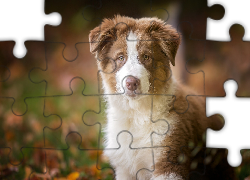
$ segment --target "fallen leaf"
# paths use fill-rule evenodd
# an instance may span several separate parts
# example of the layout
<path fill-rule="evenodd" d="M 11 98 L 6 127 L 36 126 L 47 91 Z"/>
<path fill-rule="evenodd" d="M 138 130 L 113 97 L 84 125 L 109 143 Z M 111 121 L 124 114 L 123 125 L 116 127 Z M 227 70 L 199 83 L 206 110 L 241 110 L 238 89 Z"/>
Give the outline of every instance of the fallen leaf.
<path fill-rule="evenodd" d="M 71 173 L 67 176 L 68 180 L 76 180 L 80 175 L 80 173 L 78 172 L 73 172 Z"/>

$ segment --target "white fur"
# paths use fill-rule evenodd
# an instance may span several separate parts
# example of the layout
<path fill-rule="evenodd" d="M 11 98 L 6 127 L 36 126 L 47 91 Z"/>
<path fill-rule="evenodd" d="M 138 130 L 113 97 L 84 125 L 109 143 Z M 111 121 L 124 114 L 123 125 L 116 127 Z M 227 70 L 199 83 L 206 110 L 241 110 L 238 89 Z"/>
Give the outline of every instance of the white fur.
<path fill-rule="evenodd" d="M 180 176 L 174 173 L 169 173 L 171 174 L 165 174 L 155 177 L 151 178 L 151 180 L 180 180 L 184 179 Z"/>
<path fill-rule="evenodd" d="M 153 164 L 152 149 L 130 149 L 129 145 L 132 139 L 129 133 L 123 133 L 118 136 L 121 147 L 118 149 L 113 149 L 119 147 L 117 141 L 117 136 L 121 131 L 126 130 L 130 132 L 133 136 L 133 141 L 132 148 L 147 147 L 151 147 L 151 143 L 150 134 L 154 131 L 162 134 L 170 127 L 174 127 L 174 124 L 177 123 L 174 117 L 170 117 L 166 111 L 168 109 L 167 105 L 171 98 L 170 96 L 164 96 L 156 101 L 153 101 L 154 105 L 153 109 L 152 120 L 155 121 L 159 119 L 165 119 L 169 124 L 163 121 L 154 124 L 151 120 L 151 105 L 153 97 L 149 95 L 140 95 L 140 98 L 129 98 L 124 94 L 120 95 L 108 95 L 105 97 L 107 102 L 107 125 L 105 129 L 105 149 L 104 154 L 109 157 L 111 163 L 115 170 L 117 180 L 136 180 L 136 174 L 140 169 L 145 168 L 152 170 L 154 169 L 154 164 L 157 161 L 161 159 L 160 148 L 154 150 L 155 161 Z M 121 84 L 122 80 L 128 75 L 132 75 L 140 79 L 142 93 L 147 93 L 149 88 L 149 74 L 143 65 L 139 64 L 137 57 L 138 53 L 136 48 L 137 41 L 127 41 L 128 59 L 124 66 L 116 73 L 117 89 L 119 92 L 123 91 Z M 137 175 L 137 179 L 153 179 L 152 173 L 144 170 Z M 166 138 L 167 135 L 154 135 L 153 138 L 154 146 L 162 145 L 162 140 Z M 174 85 L 169 87 L 167 94 L 174 94 Z M 109 94 L 109 89 L 107 84 L 103 82 L 105 93 Z M 136 35 L 134 33 L 130 32 L 128 39 L 136 39 Z M 165 177 L 173 177 L 164 175 L 156 178 Z M 171 133 L 171 128 L 169 133 Z"/>
<path fill-rule="evenodd" d="M 130 75 L 135 77 L 139 79 L 140 81 L 140 86 L 141 92 L 139 93 L 147 93 L 149 88 L 149 74 L 146 69 L 142 64 L 139 64 L 137 46 L 137 36 L 132 32 L 130 32 L 128 37 L 127 46 L 127 54 L 128 58 L 125 64 L 116 74 L 116 79 L 117 83 L 116 88 L 117 88 L 117 92 L 122 93 L 124 92 L 125 85 L 126 81 L 126 77 Z"/>
<path fill-rule="evenodd" d="M 106 136 L 106 140 L 105 145 L 106 149 L 118 148 L 117 136 L 121 131 L 126 130 L 130 132 L 133 136 L 133 141 L 132 148 L 151 147 L 151 143 L 150 134 L 154 131 L 162 134 L 170 127 L 165 122 L 152 123 L 150 119 L 151 109 L 151 96 L 144 97 L 137 100 L 127 100 L 130 101 L 136 101 L 132 105 L 138 104 L 138 106 L 134 106 L 134 108 L 129 107 L 124 109 L 121 107 L 124 107 L 123 101 L 121 101 L 122 95 L 118 96 L 109 96 L 108 100 L 107 117 L 108 122 L 105 131 Z M 112 165 L 116 170 L 116 179 L 135 179 L 136 174 L 139 169 L 146 168 L 152 170 L 154 169 L 154 165 L 152 155 L 152 149 L 143 149 L 133 150 L 128 147 L 131 142 L 131 138 L 129 134 L 123 133 L 119 135 L 119 143 L 121 144 L 121 148 L 116 150 L 105 150 L 105 153 L 109 158 Z M 166 107 L 165 103 L 167 99 L 167 97 L 163 97 L 159 102 L 154 102 L 154 110 L 152 120 L 155 121 L 159 119 L 167 119 L 170 124 L 174 124 L 174 121 L 171 121 L 171 117 L 167 117 L 163 111 Z M 160 146 L 162 141 L 167 135 L 154 135 L 154 146 Z M 139 173 L 137 179 L 150 179 L 153 174 L 145 173 Z M 159 159 L 161 155 L 160 150 L 163 150 L 159 148 L 159 153 L 156 148 L 154 151 L 155 161 Z"/>

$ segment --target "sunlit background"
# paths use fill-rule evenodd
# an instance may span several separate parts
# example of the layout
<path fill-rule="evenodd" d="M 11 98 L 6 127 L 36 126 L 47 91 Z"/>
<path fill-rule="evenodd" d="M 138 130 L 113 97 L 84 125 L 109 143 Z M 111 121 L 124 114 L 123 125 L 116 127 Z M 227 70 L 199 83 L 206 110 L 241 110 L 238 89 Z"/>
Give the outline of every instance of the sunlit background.
<path fill-rule="evenodd" d="M 206 18 L 209 16 L 219 20 L 224 14 L 223 8 L 216 7 L 208 12 L 206 1 L 200 1 L 188 0 L 184 2 L 180 1 L 127 1 L 123 0 L 115 1 L 64 1 L 50 0 L 45 3 L 45 13 L 58 12 L 62 15 L 62 23 L 59 27 L 45 26 L 45 42 L 29 41 L 25 44 L 28 50 L 26 57 L 17 60 L 12 53 L 14 42 L 0 42 L 0 97 L 0 146 L 0 179 L 62 179 L 113 179 L 113 171 L 110 167 L 107 160 L 98 149 L 103 148 L 103 135 L 102 131 L 105 124 L 104 104 L 98 94 L 100 88 L 96 60 L 90 52 L 88 40 L 88 35 L 91 30 L 100 24 L 103 18 L 112 18 L 117 14 L 138 18 L 145 17 L 158 17 L 177 28 L 182 35 L 182 41 L 176 59 L 176 65 L 172 68 L 174 76 L 180 81 L 194 89 L 199 95 L 224 96 L 223 82 L 229 77 L 233 77 L 240 83 L 237 96 L 250 96 L 250 84 L 248 78 L 250 74 L 249 51 L 249 44 L 241 41 L 244 31 L 241 26 L 236 25 L 229 31 L 234 41 L 225 43 L 209 41 L 205 41 L 206 35 Z M 235 169 L 238 176 L 241 180 L 250 175 L 249 165 L 250 161 L 248 151 L 242 151 L 244 160 L 241 166 Z"/>

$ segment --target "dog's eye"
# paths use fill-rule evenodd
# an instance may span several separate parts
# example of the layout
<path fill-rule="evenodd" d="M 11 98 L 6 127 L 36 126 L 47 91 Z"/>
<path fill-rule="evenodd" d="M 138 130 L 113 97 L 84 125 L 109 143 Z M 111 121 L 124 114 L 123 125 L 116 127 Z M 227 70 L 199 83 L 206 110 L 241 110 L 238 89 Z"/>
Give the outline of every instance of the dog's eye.
<path fill-rule="evenodd" d="M 124 56 L 120 55 L 122 56 L 120 56 L 117 58 L 121 61 L 124 61 Z"/>
<path fill-rule="evenodd" d="M 149 58 L 149 56 L 145 54 L 144 56 L 144 60 L 148 60 Z"/>

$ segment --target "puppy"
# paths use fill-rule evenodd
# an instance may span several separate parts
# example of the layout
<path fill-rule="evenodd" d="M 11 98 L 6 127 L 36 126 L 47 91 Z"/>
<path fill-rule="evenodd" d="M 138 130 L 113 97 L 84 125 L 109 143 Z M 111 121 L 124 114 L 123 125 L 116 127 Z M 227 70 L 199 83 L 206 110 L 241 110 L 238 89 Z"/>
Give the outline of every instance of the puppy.
<path fill-rule="evenodd" d="M 107 103 L 107 124 L 105 138 L 105 145 L 106 149 L 105 154 L 109 157 L 111 165 L 115 168 L 117 180 L 147 179 L 188 179 L 190 171 L 195 169 L 194 164 L 196 157 L 205 145 L 204 137 L 206 128 L 219 129 L 223 126 L 223 122 L 205 116 L 205 105 L 204 98 L 191 97 L 186 100 L 187 95 L 195 93 L 176 81 L 172 74 L 170 64 L 175 65 L 175 57 L 181 41 L 180 35 L 174 28 L 157 18 L 147 18 L 135 19 L 118 15 L 111 19 L 104 19 L 101 25 L 92 30 L 89 35 L 90 45 L 90 51 L 95 54 L 97 61 L 98 69 L 102 71 L 101 75 L 104 92 Z M 120 149 L 111 151 L 110 149 L 118 147 L 117 136 L 123 130 L 129 131 L 133 136 L 133 147 L 153 147 L 153 148 L 133 150 L 121 146 Z M 219 175 L 221 179 L 227 179 L 229 174 L 232 178 L 233 174 L 226 170 L 230 168 L 227 165 Z M 121 136 L 119 139 L 120 144 L 132 142 L 128 134 Z M 154 129 L 157 133 L 168 132 L 162 135 L 150 136 Z M 165 120 L 168 123 L 152 123 L 159 119 Z M 152 172 L 148 171 L 142 168 L 152 169 Z M 153 151 L 154 158 L 152 161 L 152 155 L 151 151 Z"/>

